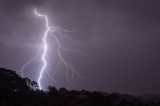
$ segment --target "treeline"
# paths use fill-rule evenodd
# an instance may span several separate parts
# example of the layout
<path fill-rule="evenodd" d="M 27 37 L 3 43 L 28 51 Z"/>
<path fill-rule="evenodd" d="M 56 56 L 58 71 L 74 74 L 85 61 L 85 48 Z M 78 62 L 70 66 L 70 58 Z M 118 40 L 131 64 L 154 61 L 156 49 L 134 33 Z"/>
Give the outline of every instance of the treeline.
<path fill-rule="evenodd" d="M 57 89 L 54 87 L 48 87 L 48 91 L 32 90 L 37 88 L 38 86 L 36 82 L 31 80 L 27 78 L 22 78 L 15 73 L 15 71 L 10 70 L 2 68 L 0 68 L 0 106 L 160 106 L 160 99 L 156 100 L 143 99 L 142 97 L 135 97 L 130 95 L 115 93 L 107 94 L 109 93 L 99 92 L 92 92 L 84 90 L 79 91 L 73 90 L 68 90 L 64 88 Z"/>

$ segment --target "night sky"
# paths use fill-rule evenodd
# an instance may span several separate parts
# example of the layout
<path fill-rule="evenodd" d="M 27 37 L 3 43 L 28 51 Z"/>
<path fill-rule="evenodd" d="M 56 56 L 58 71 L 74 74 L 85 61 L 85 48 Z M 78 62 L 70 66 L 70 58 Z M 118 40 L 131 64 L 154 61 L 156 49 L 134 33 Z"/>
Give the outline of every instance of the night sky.
<path fill-rule="evenodd" d="M 151 93 L 160 93 L 160 0 L 0 0 L 0 66 L 14 70 L 18 73 L 22 66 L 30 59 L 35 56 L 42 45 L 41 39 L 44 32 L 44 24 L 43 20 L 35 16 L 33 11 L 35 7 L 44 14 L 48 15 L 51 26 L 58 26 L 70 30 L 76 30 L 73 32 L 65 32 L 63 31 L 57 35 L 59 39 L 65 47 L 74 50 L 78 50 L 84 52 L 87 56 L 71 52 L 63 52 L 64 57 L 85 79 L 81 79 L 74 74 L 74 79 L 72 89 L 102 90 L 108 92 L 116 92 L 136 94 Z M 58 59 L 56 52 L 56 45 L 53 38 L 48 38 L 49 46 L 49 50 L 47 55 L 48 69 L 52 76 L 56 68 Z M 68 87 L 64 73 L 61 71 L 54 76 L 56 84 L 49 80 L 45 72 L 42 83 L 44 88 L 50 85 L 58 87 Z M 24 72 L 25 77 L 28 77 L 33 80 L 37 81 L 38 75 L 42 64 L 40 59 L 38 59 L 27 67 Z"/>

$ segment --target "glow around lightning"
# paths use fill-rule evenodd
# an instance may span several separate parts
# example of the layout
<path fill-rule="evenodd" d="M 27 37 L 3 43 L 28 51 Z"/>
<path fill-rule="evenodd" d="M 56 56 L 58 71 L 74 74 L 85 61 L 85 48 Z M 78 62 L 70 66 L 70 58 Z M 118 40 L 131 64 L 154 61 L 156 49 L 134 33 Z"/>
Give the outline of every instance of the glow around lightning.
<path fill-rule="evenodd" d="M 44 72 L 46 72 L 51 80 L 54 82 L 53 79 L 54 76 L 51 76 L 47 69 L 47 59 L 46 59 L 48 48 L 49 50 L 47 42 L 47 38 L 50 37 L 54 38 L 54 40 L 57 44 L 58 48 L 57 46 L 57 52 L 59 59 L 59 61 L 57 65 L 57 69 L 54 71 L 54 75 L 64 67 L 65 68 L 64 71 L 63 71 L 66 76 L 68 84 L 69 84 L 70 87 L 72 84 L 70 79 L 74 80 L 73 79 L 73 74 L 76 74 L 79 78 L 83 78 L 73 67 L 73 66 L 64 59 L 61 52 L 67 51 L 72 52 L 78 53 L 82 55 L 86 55 L 85 56 L 87 55 L 82 52 L 77 50 L 66 49 L 61 43 L 58 39 L 58 38 L 54 33 L 54 31 L 60 32 L 60 30 L 66 32 L 73 32 L 74 30 L 72 31 L 64 29 L 60 27 L 50 26 L 48 16 L 40 13 L 40 12 L 36 10 L 38 9 L 35 9 L 34 12 L 35 15 L 39 17 L 43 17 L 41 18 L 44 19 L 45 23 L 45 28 L 46 28 L 42 38 L 42 45 L 43 45 L 42 49 L 42 53 L 41 60 L 43 63 L 42 67 L 39 73 L 38 80 L 39 89 L 41 90 L 42 88 L 41 80 L 42 80 Z M 24 70 L 28 65 L 32 63 L 32 61 L 33 61 L 38 58 L 39 54 L 38 54 L 30 60 L 24 65 L 23 65 L 21 69 L 21 73 L 22 77 L 24 76 L 23 72 Z M 70 73 L 69 75 L 70 71 L 72 74 L 71 79 L 70 77 Z"/>

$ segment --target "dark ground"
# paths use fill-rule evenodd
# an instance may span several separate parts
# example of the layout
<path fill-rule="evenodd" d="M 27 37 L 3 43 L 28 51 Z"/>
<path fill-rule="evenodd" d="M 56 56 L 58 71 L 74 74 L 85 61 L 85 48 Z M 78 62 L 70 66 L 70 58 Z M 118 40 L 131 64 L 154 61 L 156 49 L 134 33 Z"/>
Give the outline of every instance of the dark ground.
<path fill-rule="evenodd" d="M 98 92 L 96 91 L 92 92 L 84 90 L 79 91 L 73 90 L 68 90 L 64 88 L 57 89 L 54 87 L 48 86 L 48 91 L 32 90 L 38 88 L 38 86 L 36 82 L 31 80 L 27 78 L 22 78 L 15 73 L 15 71 L 10 70 L 2 68 L 0 68 L 0 85 L 1 83 L 0 90 L 0 106 L 160 106 L 160 96 L 148 95 L 150 96 L 146 95 L 143 97 L 138 96 L 136 97 L 131 95 L 116 93 L 111 93 L 111 94 L 103 92 Z"/>

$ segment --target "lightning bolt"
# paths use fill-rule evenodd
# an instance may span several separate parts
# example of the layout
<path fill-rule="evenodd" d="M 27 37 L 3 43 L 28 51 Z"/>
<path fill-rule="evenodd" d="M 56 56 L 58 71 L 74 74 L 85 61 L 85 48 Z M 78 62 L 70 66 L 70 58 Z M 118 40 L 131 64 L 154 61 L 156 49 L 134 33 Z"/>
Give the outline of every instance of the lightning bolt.
<path fill-rule="evenodd" d="M 70 87 L 72 84 L 70 78 L 70 71 L 72 76 L 71 80 L 72 79 L 73 81 L 73 74 L 76 74 L 79 78 L 84 79 L 84 77 L 79 74 L 73 67 L 73 66 L 64 59 L 62 53 L 60 53 L 65 51 L 78 53 L 82 55 L 87 56 L 86 54 L 80 51 L 76 50 L 66 49 L 59 40 L 57 36 L 54 33 L 55 31 L 60 32 L 62 31 L 67 32 L 73 32 L 76 30 L 67 30 L 60 27 L 52 26 L 50 26 L 48 16 L 44 14 L 41 14 L 35 7 L 34 12 L 34 14 L 39 17 L 42 17 L 44 19 L 45 23 L 45 28 L 46 28 L 42 38 L 43 43 L 42 52 L 41 60 L 43 63 L 42 67 L 39 73 L 38 80 L 39 89 L 42 90 L 42 86 L 41 81 L 43 77 L 43 73 L 46 72 L 51 80 L 54 82 L 54 81 L 50 73 L 48 72 L 47 67 L 47 59 L 46 61 L 47 52 L 49 48 L 48 49 L 47 39 L 48 37 L 52 37 L 55 41 L 57 44 L 57 52 L 59 59 L 57 66 L 57 68 L 54 73 L 53 76 L 55 76 L 57 72 L 61 71 L 64 66 L 65 69 L 65 73 L 67 80 L 67 81 Z M 24 76 L 23 72 L 25 67 L 26 67 L 30 64 L 33 63 L 31 62 L 38 58 L 39 54 L 38 54 L 30 60 L 24 65 L 22 66 L 21 71 L 21 75 Z"/>
<path fill-rule="evenodd" d="M 41 82 L 42 77 L 43 73 L 45 70 L 47 66 L 47 62 L 45 56 L 46 58 L 48 48 L 47 44 L 47 40 L 48 34 L 50 30 L 48 18 L 46 15 L 41 14 L 37 12 L 36 7 L 35 10 L 35 15 L 40 16 L 38 17 L 43 17 L 45 21 L 46 30 L 43 37 L 43 52 L 41 60 L 43 61 L 43 65 L 41 70 L 40 71 L 39 77 L 38 80 L 39 89 L 41 90 L 42 89 Z"/>

